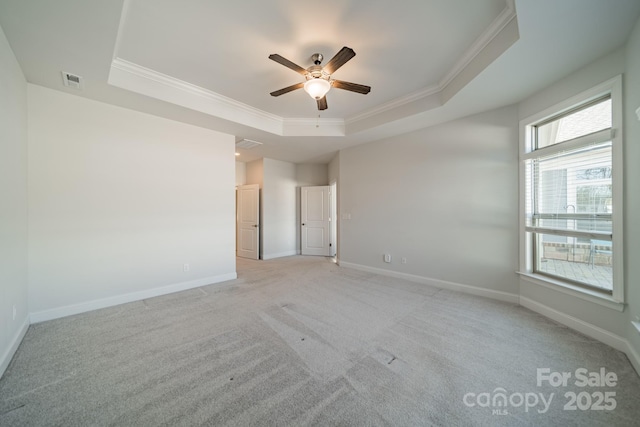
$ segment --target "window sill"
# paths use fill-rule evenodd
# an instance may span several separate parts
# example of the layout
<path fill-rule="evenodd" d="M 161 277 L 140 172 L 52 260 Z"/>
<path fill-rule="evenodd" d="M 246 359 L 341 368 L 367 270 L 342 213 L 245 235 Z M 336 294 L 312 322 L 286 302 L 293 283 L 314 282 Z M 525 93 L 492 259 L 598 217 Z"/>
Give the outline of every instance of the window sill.
<path fill-rule="evenodd" d="M 624 311 L 625 304 L 615 300 L 610 296 L 569 284 L 544 276 L 523 272 L 517 272 L 522 278 L 528 282 L 538 285 L 597 304 L 620 312 Z"/>

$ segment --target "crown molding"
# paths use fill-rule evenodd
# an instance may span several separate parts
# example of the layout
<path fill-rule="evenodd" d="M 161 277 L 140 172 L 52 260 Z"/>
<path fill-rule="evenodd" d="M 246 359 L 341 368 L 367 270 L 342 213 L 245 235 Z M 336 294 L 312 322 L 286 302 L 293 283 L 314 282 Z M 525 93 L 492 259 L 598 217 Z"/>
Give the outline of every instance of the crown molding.
<path fill-rule="evenodd" d="M 158 72 L 123 59 L 117 57 L 111 62 L 108 84 L 178 105 L 274 134 L 282 136 L 345 136 L 345 123 L 343 119 L 330 119 L 312 118 L 306 119 L 282 118 L 206 89 Z"/>
<path fill-rule="evenodd" d="M 272 133 L 282 135 L 283 131 L 283 119 L 279 116 L 268 113 L 214 92 L 120 58 L 115 58 L 112 62 L 108 79 L 108 83 L 115 86 L 215 116 Z"/>
<path fill-rule="evenodd" d="M 471 79 L 468 77 L 475 77 L 484 67 L 476 66 L 475 62 L 483 62 L 479 59 L 484 55 L 492 62 L 495 52 L 488 52 L 491 44 L 499 40 L 501 35 L 509 40 L 505 43 L 497 43 L 499 52 L 503 53 L 511 44 L 517 40 L 517 17 L 514 0 L 506 0 L 506 6 L 490 25 L 460 58 L 446 75 L 441 79 L 439 83 L 402 97 L 397 98 L 391 101 L 376 107 L 348 117 L 344 122 L 349 126 L 386 113 L 437 94 L 441 106 L 460 90 Z M 450 90 L 455 84 L 465 73 L 469 75 L 465 81 L 453 90 Z M 515 22 L 515 33 L 509 26 Z"/>
<path fill-rule="evenodd" d="M 453 67 L 438 83 L 343 119 L 284 118 L 253 107 L 217 93 L 139 65 L 118 57 L 120 29 L 108 80 L 109 84 L 154 98 L 277 135 L 284 136 L 341 136 L 362 131 L 427 110 L 439 107 L 443 105 L 518 39 L 517 18 L 514 0 L 505 0 L 506 6 L 500 14 L 460 58 Z M 125 22 L 129 0 L 125 0 L 120 26 Z"/>
<path fill-rule="evenodd" d="M 379 115 L 404 106 L 411 103 L 415 102 L 441 92 L 441 88 L 436 84 L 412 93 L 392 100 L 388 102 L 349 117 L 344 121 L 347 125 Z"/>
<path fill-rule="evenodd" d="M 449 72 L 443 78 L 438 85 L 442 92 L 458 76 L 466 69 L 477 56 L 481 54 L 490 43 L 506 28 L 509 23 L 517 17 L 515 7 L 514 0 L 506 0 L 506 6 L 500 14 L 460 58 Z"/>

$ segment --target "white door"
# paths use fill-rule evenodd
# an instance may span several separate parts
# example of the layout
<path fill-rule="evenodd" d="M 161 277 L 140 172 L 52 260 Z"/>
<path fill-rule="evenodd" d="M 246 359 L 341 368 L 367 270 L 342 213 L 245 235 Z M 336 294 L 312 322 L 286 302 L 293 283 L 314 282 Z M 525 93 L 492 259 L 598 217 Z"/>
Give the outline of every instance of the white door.
<path fill-rule="evenodd" d="M 311 255 L 330 256 L 330 186 L 315 186 L 313 187 L 302 187 L 301 192 L 301 253 L 304 255 Z"/>
<path fill-rule="evenodd" d="M 237 186 L 237 256 L 247 258 L 258 260 L 259 255 L 259 185 L 255 184 L 251 185 Z"/>
<path fill-rule="evenodd" d="M 337 254 L 337 183 L 335 182 L 330 185 L 330 218 L 329 216 L 330 224 L 330 256 L 335 257 Z"/>

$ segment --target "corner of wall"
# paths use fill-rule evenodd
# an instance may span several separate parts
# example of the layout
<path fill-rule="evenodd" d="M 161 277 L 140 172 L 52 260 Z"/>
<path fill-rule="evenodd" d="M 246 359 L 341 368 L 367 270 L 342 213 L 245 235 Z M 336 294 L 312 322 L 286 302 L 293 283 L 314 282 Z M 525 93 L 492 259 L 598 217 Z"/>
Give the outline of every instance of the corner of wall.
<path fill-rule="evenodd" d="M 1 378 L 9 366 L 13 357 L 17 351 L 19 346 L 24 338 L 27 332 L 30 325 L 29 315 L 28 317 L 27 315 L 18 330 L 13 339 L 0 358 L 0 378 Z"/>
<path fill-rule="evenodd" d="M 627 338 L 629 349 L 627 354 L 640 375 L 640 331 L 631 323 L 640 320 L 640 265 L 635 261 L 640 255 L 640 225 L 637 220 L 637 213 L 640 208 L 640 170 L 637 166 L 637 160 L 640 156 L 640 146 L 636 143 L 640 138 L 640 118 L 636 116 L 636 111 L 640 106 L 640 58 L 638 54 L 640 47 L 640 17 L 639 17 L 627 41 L 625 48 L 625 79 L 623 88 L 624 92 L 625 126 L 624 132 L 625 144 L 624 180 L 625 214 L 625 252 L 626 256 L 625 265 L 626 272 L 625 279 L 627 300 L 629 304 L 626 321 L 627 329 Z"/>
<path fill-rule="evenodd" d="M 0 27 L 0 109 L 2 113 L 0 117 L 0 197 L 3 201 L 0 225 L 0 254 L 0 350 L 0 377 L 7 368 L 29 326 L 28 305 L 28 190 L 27 186 L 28 102 L 26 79 L 3 31 Z"/>
<path fill-rule="evenodd" d="M 626 351 L 624 351 L 638 374 L 640 376 L 640 333 L 634 326 L 630 326 L 632 330 L 627 338 L 627 347 Z"/>

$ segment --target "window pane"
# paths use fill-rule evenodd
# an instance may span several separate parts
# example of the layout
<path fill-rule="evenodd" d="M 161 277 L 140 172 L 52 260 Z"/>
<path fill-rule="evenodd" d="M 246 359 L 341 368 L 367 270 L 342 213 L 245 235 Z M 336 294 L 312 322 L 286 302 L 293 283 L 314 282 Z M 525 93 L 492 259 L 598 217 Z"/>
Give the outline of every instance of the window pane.
<path fill-rule="evenodd" d="M 592 231 L 612 233 L 612 206 L 611 143 L 607 142 L 560 153 L 553 156 L 531 160 L 527 165 L 527 181 L 535 181 L 534 190 L 526 192 L 528 197 L 527 206 L 531 213 L 528 217 L 528 225 L 565 230 Z"/>
<path fill-rule="evenodd" d="M 612 127 L 612 120 L 611 99 L 609 98 L 596 104 L 567 115 L 560 118 L 536 127 L 537 143 L 536 148 L 541 148 L 552 145 L 596 132 Z"/>
<path fill-rule="evenodd" d="M 536 245 L 535 272 L 570 280 L 591 286 L 606 291 L 611 291 L 613 282 L 612 267 L 612 246 L 610 241 L 590 240 L 582 242 L 572 237 L 541 234 L 536 234 Z"/>
<path fill-rule="evenodd" d="M 612 90 L 605 95 L 605 84 L 580 95 L 584 101 L 577 106 L 577 97 L 557 105 L 554 112 L 546 110 L 538 115 L 522 128 L 521 151 L 521 206 L 524 226 L 521 265 L 526 272 L 535 274 L 543 281 L 545 276 L 554 278 L 549 283 L 564 285 L 574 290 L 579 286 L 593 295 L 594 291 L 612 296 L 615 301 L 623 301 L 622 246 L 618 240 L 622 235 L 622 215 L 620 193 L 617 182 L 622 176 L 622 156 L 620 135 L 613 126 L 622 126 L 620 118 L 613 115 L 621 110 L 620 89 L 621 78 L 617 78 L 606 84 Z"/>

